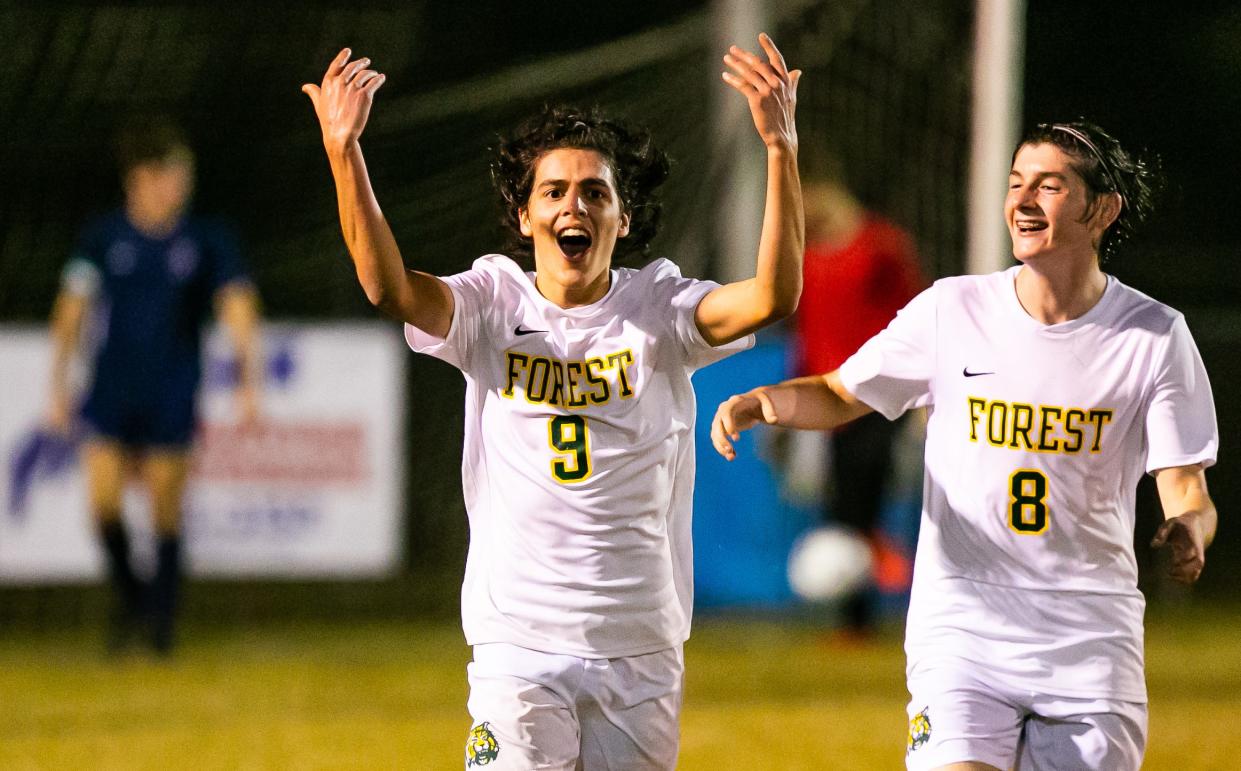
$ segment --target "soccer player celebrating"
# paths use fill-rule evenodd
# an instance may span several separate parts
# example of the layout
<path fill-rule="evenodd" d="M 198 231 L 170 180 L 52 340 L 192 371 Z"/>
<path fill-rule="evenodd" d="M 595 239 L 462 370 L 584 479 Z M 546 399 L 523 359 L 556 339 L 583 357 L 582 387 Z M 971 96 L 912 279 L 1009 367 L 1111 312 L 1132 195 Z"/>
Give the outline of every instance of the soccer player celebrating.
<path fill-rule="evenodd" d="M 82 453 L 91 508 L 99 529 L 116 601 L 109 644 L 114 649 L 128 643 L 149 618 L 154 649 L 165 654 L 172 650 L 180 570 L 181 505 L 195 423 L 196 392 L 200 375 L 200 334 L 213 309 L 231 333 L 242 363 L 238 391 L 240 418 L 250 422 L 257 415 L 260 372 L 257 338 L 258 296 L 244 272 L 235 238 L 224 228 L 188 213 L 194 178 L 194 156 L 180 128 L 166 118 L 131 119 L 118 134 L 116 151 L 124 190 L 124 208 L 88 225 L 63 273 L 63 287 L 54 305 L 51 326 L 54 347 L 50 422 L 54 429 L 67 433 L 73 421 L 67 371 L 86 316 L 91 308 L 99 345 L 94 352 L 93 378 L 80 411 L 88 434 Z M 149 490 L 158 543 L 155 577 L 149 585 L 137 578 L 130 564 L 128 536 L 121 515 L 126 465 L 135 461 Z"/>
<path fill-rule="evenodd" d="M 1219 438 L 1207 375 L 1182 315 L 1104 274 L 1099 265 L 1150 211 L 1152 172 L 1103 131 L 1090 123 L 1040 124 L 1025 136 L 1014 153 L 1004 211 L 1019 265 L 995 274 L 943 279 L 911 301 L 889 325 L 834 371 L 737 394 L 720 405 L 712 425 L 712 444 L 731 460 L 739 433 L 763 422 L 807 429 L 829 429 L 875 410 L 892 420 L 911 407 L 928 406 L 923 514 L 906 635 L 910 727 L 906 762 L 910 769 L 1069 768 L 1138 769 L 1144 753 L 1147 719 L 1142 626 L 1143 606 L 1133 548 L 1135 486 L 1143 472 L 1154 474 L 1165 516 L 1152 545 L 1172 547 L 1171 577 L 1188 584 L 1198 579 L 1217 521 L 1203 471 L 1214 462 Z"/>
<path fill-rule="evenodd" d="M 318 85 L 303 86 L 314 104 L 336 185 L 342 229 L 360 281 L 372 304 L 404 323 L 409 346 L 461 368 L 467 380 L 463 486 L 471 533 L 462 598 L 463 624 L 474 657 L 468 671 L 473 725 L 466 747 L 466 767 L 672 769 L 678 750 L 684 643 L 689 633 L 692 602 L 691 521 L 695 403 L 689 377 L 694 370 L 751 345 L 750 333 L 794 311 L 800 293 L 803 234 L 794 109 L 799 71 L 789 71 L 771 39 L 760 37 L 765 58 L 732 46 L 723 80 L 746 98 L 768 158 L 765 214 L 755 278 L 725 285 L 683 278 L 674 264 L 660 258 L 640 270 L 612 267 L 614 253 L 641 254 L 655 233 L 660 209 L 655 194 L 669 166 L 646 132 L 588 111 L 558 108 L 536 117 L 500 144 L 492 170 L 519 256 L 533 255 L 533 271 L 524 271 L 509 256 L 487 255 L 463 273 L 443 278 L 407 269 L 370 186 L 359 143 L 381 75 L 343 49 Z"/>

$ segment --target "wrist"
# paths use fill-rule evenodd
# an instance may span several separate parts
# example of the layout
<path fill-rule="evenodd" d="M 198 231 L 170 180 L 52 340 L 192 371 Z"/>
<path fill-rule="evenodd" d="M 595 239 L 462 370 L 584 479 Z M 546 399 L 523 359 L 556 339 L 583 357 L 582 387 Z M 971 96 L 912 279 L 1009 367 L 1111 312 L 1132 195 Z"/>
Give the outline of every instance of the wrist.
<path fill-rule="evenodd" d="M 1213 539 L 1214 533 L 1214 524 L 1208 511 L 1200 508 L 1194 508 L 1183 513 L 1181 517 L 1185 519 L 1187 525 L 1196 529 L 1204 547 L 1209 546 Z"/>
<path fill-rule="evenodd" d="M 796 139 L 790 140 L 786 138 L 782 138 L 765 144 L 768 160 L 776 160 L 780 161 L 795 160 L 797 156 L 798 149 Z"/>
<path fill-rule="evenodd" d="M 360 145 L 356 137 L 342 138 L 330 138 L 325 135 L 323 139 L 325 148 L 330 162 L 333 166 L 345 162 L 353 157 L 355 153 L 360 152 Z"/>

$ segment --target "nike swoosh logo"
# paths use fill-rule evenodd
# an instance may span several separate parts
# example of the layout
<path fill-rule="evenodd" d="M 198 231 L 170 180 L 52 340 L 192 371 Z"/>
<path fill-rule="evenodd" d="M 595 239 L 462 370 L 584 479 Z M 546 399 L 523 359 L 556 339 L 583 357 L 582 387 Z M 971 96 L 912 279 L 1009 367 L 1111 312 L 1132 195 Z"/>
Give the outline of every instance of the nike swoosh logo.
<path fill-rule="evenodd" d="M 962 373 L 965 378 L 974 377 L 986 375 L 992 375 L 996 372 L 969 372 L 968 367 L 964 368 Z"/>
<path fill-rule="evenodd" d="M 546 334 L 548 330 L 536 330 L 524 328 L 522 325 L 518 325 L 514 331 L 516 335 L 521 336 L 533 334 Z"/>

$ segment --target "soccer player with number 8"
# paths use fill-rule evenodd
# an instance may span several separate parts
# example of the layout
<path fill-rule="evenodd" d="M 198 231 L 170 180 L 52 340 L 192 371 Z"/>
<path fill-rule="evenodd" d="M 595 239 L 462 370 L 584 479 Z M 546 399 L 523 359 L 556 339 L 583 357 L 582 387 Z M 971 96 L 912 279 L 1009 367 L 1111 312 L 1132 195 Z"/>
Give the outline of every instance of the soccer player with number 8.
<path fill-rule="evenodd" d="M 692 598 L 691 522 L 695 408 L 690 373 L 752 344 L 752 332 L 793 312 L 800 294 L 803 230 L 794 110 L 799 71 L 790 71 L 770 38 L 760 37 L 765 58 L 734 46 L 725 57 L 724 81 L 746 98 L 757 130 L 767 149 L 767 197 L 755 278 L 724 285 L 684 278 L 673 263 L 659 258 L 640 270 L 613 267 L 613 253 L 643 255 L 657 229 L 659 204 L 654 192 L 668 174 L 668 162 L 647 133 L 589 110 L 558 108 L 536 117 L 500 144 L 492 171 L 514 242 L 509 255 L 482 256 L 464 273 L 442 278 L 407 269 L 371 188 L 358 142 L 383 76 L 344 49 L 329 66 L 321 84 L 302 87 L 314 104 L 335 181 L 344 236 L 366 295 L 380 309 L 403 322 L 410 347 L 458 366 L 467 380 L 463 483 L 471 536 L 462 596 L 463 626 L 475 654 L 468 670 L 473 725 L 466 744 L 466 766 L 502 769 L 672 769 L 678 750 L 684 643 L 689 633 Z M 533 271 L 523 270 L 511 257 L 533 257 Z"/>
<path fill-rule="evenodd" d="M 720 405 L 712 425 L 712 442 L 730 460 L 740 433 L 762 422 L 806 429 L 828 429 L 875 410 L 893 420 L 911 407 L 928 407 L 923 511 L 906 632 L 909 728 L 906 761 L 910 769 L 1074 768 L 1139 769 L 1145 748 L 1147 715 L 1143 663 L 1142 598 L 1133 546 L 1135 488 L 1142 473 L 1154 474 L 1165 517 L 1152 546 L 1171 546 L 1171 576 L 1187 584 L 1197 580 L 1217 522 L 1203 470 L 1215 462 L 1219 435 L 1206 371 L 1181 314 L 1106 275 L 1099 266 L 1149 213 L 1154 172 L 1098 127 L 1086 122 L 1037 125 L 1015 150 L 1004 209 L 1018 265 L 992 275 L 945 278 L 918 296 L 838 370 L 737 394 Z"/>

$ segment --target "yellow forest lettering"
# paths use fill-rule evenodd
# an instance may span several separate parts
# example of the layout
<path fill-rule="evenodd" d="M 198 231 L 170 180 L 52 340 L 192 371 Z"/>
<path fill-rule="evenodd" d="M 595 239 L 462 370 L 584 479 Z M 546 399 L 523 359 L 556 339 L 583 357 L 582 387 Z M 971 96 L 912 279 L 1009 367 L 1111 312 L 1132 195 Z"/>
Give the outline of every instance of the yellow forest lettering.
<path fill-rule="evenodd" d="M 1039 405 L 988 399 L 970 396 L 968 400 L 969 438 L 971 442 L 984 442 L 992 446 L 1039 453 L 1077 454 L 1081 452 L 1098 453 L 1102 447 L 1105 429 L 1111 422 L 1115 411 L 1104 408 L 1087 408 Z"/>
<path fill-rule="evenodd" d="M 506 351 L 506 380 L 501 395 L 513 399 L 516 391 L 520 390 L 527 402 L 576 409 L 605 404 L 614 397 L 625 399 L 634 396 L 634 379 L 631 369 L 635 363 L 632 350 L 626 350 L 581 360 L 562 361 L 551 357 Z"/>

